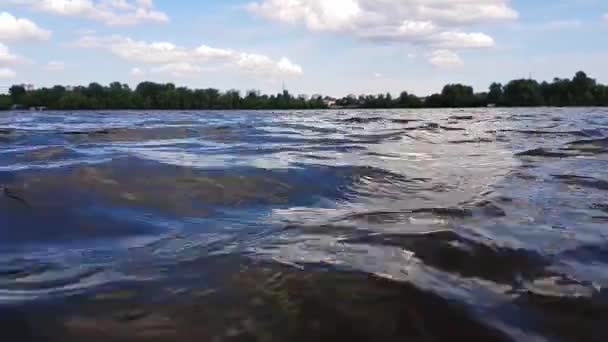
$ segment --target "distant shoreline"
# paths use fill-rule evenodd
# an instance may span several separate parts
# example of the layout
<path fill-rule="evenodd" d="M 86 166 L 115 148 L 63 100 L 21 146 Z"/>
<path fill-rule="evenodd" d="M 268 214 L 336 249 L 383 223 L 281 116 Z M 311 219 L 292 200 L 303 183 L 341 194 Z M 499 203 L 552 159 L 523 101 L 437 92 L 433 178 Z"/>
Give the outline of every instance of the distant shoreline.
<path fill-rule="evenodd" d="M 292 108 L 278 109 L 274 108 L 270 109 L 250 109 L 246 108 L 226 109 L 210 108 L 212 109 L 164 109 L 152 108 L 148 109 L 134 108 L 125 109 L 115 108 L 93 109 L 46 109 L 42 110 L 24 109 L 0 109 L 0 113 L 33 113 L 56 112 L 80 112 L 84 111 L 93 112 L 178 112 L 241 112 L 245 111 L 250 112 L 266 112 L 271 114 L 275 112 L 308 112 L 323 111 L 334 112 L 360 110 L 373 111 L 402 110 L 416 111 L 431 110 L 471 110 L 494 109 L 525 109 L 532 108 L 537 109 L 541 108 L 554 109 L 599 109 L 608 108 L 608 104 L 599 106 L 520 106 L 472 107 L 410 107 L 374 108 L 363 107 L 349 108 L 308 108 L 296 109 Z"/>
<path fill-rule="evenodd" d="M 151 111 L 162 112 L 173 112 L 177 111 L 192 112 L 240 112 L 244 111 L 259 112 L 293 112 L 304 111 L 308 112 L 321 111 L 331 111 L 333 112 L 359 110 L 383 111 L 390 110 L 475 110 L 490 109 L 537 109 L 541 108 L 554 109 L 607 109 L 608 105 L 596 106 L 547 106 L 541 105 L 539 106 L 515 106 L 477 107 L 432 107 L 402 108 L 398 107 L 386 108 L 369 108 L 365 107 L 347 108 L 333 108 L 289 109 L 198 109 L 156 109 L 152 108 L 146 109 L 118 109 L 114 108 L 108 109 L 48 109 L 42 110 L 20 109 L 2 109 L 0 112 L 20 112 L 24 113 L 33 112 L 73 112 L 86 111 L 109 112 L 147 112 Z"/>
<path fill-rule="evenodd" d="M 262 95 L 259 91 L 249 90 L 243 97 L 238 90 L 221 91 L 213 88 L 201 89 L 191 89 L 184 87 L 176 87 L 173 83 L 162 84 L 147 82 L 140 83 L 134 90 L 127 85 L 115 82 L 108 86 L 92 83 L 87 86 L 55 86 L 51 88 L 34 89 L 28 85 L 15 85 L 10 88 L 8 95 L 0 95 L 0 110 L 16 109 L 25 110 L 33 109 L 46 110 L 264 110 L 268 111 L 283 110 L 331 109 L 336 110 L 361 109 L 407 109 L 460 108 L 569 107 L 608 107 L 608 86 L 599 83 L 580 70 L 572 79 L 562 79 L 556 78 L 551 82 L 540 82 L 530 79 L 520 79 L 511 81 L 505 85 L 493 83 L 486 92 L 475 92 L 473 87 L 461 84 L 447 84 L 440 93 L 420 98 L 405 91 L 395 98 L 391 93 L 372 95 L 350 95 L 339 99 L 321 95 L 292 95 L 287 90 L 275 95 Z"/>

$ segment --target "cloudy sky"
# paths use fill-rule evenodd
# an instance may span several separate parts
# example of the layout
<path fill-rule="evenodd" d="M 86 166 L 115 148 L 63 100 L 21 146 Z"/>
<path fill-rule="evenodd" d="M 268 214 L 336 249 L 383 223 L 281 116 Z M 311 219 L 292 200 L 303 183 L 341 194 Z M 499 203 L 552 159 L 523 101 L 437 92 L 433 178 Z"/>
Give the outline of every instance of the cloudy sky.
<path fill-rule="evenodd" d="M 421 95 L 440 90 L 443 84 L 457 82 L 470 84 L 483 91 L 492 81 L 503 81 L 529 76 L 549 80 L 556 76 L 569 77 L 581 69 L 608 84 L 608 0 L 221 0 L 0 0 L 0 88 L 15 83 L 32 83 L 36 85 L 106 83 L 117 81 L 134 85 L 143 80 L 174 83 L 194 87 L 214 87 L 222 89 L 260 89 L 266 92 L 280 91 L 283 81 L 293 93 L 343 95 L 349 94 L 408 91 Z"/>

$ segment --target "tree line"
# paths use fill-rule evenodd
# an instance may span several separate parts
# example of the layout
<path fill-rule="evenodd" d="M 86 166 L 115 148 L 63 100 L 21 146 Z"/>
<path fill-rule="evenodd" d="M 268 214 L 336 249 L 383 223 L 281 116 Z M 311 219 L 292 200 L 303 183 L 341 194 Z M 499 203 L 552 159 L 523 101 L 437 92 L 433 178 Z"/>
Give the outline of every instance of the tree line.
<path fill-rule="evenodd" d="M 185 110 L 208 109 L 316 109 L 327 108 L 324 101 L 320 96 L 309 98 L 303 95 L 295 97 L 287 91 L 274 95 L 262 95 L 257 91 L 253 90 L 249 91 L 243 97 L 238 90 L 231 90 L 223 92 L 217 89 L 191 89 L 184 87 L 176 87 L 173 83 L 162 84 L 150 82 L 141 82 L 135 89 L 131 89 L 128 85 L 115 82 L 106 87 L 95 82 L 87 86 L 68 87 L 60 86 L 30 90 L 20 85 L 14 85 L 9 90 L 9 94 L 0 97 L 0 108 L 10 108 L 16 105 L 23 108 L 44 107 L 49 109 L 66 110 L 132 109 L 180 109 Z"/>
<path fill-rule="evenodd" d="M 0 109 L 9 109 L 16 105 L 20 107 L 43 107 L 60 110 L 111 109 L 178 109 L 185 110 L 208 109 L 320 109 L 329 107 L 348 108 L 415 108 L 512 106 L 608 106 L 608 86 L 599 83 L 580 70 L 572 79 L 555 78 L 552 82 L 540 82 L 530 79 L 520 79 L 511 81 L 506 84 L 493 83 L 486 92 L 476 93 L 473 87 L 461 84 L 447 84 L 440 93 L 425 97 L 419 97 L 404 91 L 395 99 L 390 93 L 375 95 L 351 95 L 336 100 L 318 95 L 309 97 L 303 95 L 294 96 L 287 91 L 274 95 L 262 95 L 259 91 L 249 90 L 243 96 L 237 89 L 222 92 L 217 89 L 191 89 L 184 87 L 176 87 L 173 83 L 163 84 L 148 82 L 141 83 L 133 90 L 128 85 L 115 82 L 106 87 L 97 83 L 70 88 L 62 86 L 29 90 L 22 86 L 16 85 L 11 87 L 8 95 L 0 95 Z"/>
<path fill-rule="evenodd" d="M 540 82 L 530 79 L 521 79 L 513 80 L 504 85 L 497 83 L 491 84 L 487 92 L 475 93 L 473 87 L 460 84 L 447 84 L 440 93 L 423 98 L 404 92 L 394 99 L 390 93 L 377 95 L 363 95 L 359 96 L 351 95 L 338 100 L 336 104 L 343 107 L 362 108 L 429 108 L 452 107 L 483 107 L 490 106 L 513 107 L 556 106 L 560 107 L 571 106 L 608 106 L 608 86 L 599 83 L 594 79 L 588 77 L 586 73 L 580 71 L 571 79 L 556 78 L 551 82 Z"/>

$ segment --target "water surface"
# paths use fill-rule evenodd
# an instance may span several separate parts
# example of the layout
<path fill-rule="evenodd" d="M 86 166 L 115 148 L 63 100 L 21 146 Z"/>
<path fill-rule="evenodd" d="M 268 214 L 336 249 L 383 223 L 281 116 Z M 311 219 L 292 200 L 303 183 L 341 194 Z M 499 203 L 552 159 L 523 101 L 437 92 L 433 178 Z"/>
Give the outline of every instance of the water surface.
<path fill-rule="evenodd" d="M 608 110 L 584 108 L 566 109 L 513 109 L 266 112 L 2 112 L 0 120 L 0 327 L 23 340 L 282 341 L 286 340 L 369 341 L 438 341 L 455 339 L 561 341 L 604 341 L 608 336 L 602 323 L 608 318 L 608 195 Z"/>

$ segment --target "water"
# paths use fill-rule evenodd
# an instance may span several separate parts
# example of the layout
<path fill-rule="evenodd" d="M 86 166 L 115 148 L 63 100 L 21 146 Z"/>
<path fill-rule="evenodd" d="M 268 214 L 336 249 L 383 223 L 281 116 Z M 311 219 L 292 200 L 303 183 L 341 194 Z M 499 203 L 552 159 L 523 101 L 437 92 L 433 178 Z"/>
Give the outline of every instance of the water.
<path fill-rule="evenodd" d="M 460 339 L 554 341 L 604 341 L 608 337 L 602 323 L 608 318 L 608 111 L 601 109 L 514 109 L 282 112 L 0 112 L 0 326 L 23 341 L 115 340 L 220 341 L 346 340 L 353 341 L 407 340 L 430 341 Z"/>

